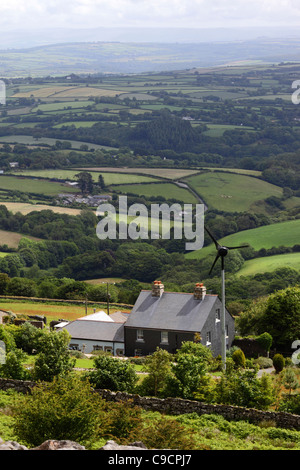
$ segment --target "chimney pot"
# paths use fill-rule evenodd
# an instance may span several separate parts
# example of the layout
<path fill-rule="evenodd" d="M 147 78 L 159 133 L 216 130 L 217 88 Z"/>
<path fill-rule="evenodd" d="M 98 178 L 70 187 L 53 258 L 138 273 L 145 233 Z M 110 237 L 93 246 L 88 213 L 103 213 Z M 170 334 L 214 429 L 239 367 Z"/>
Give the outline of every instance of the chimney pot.
<path fill-rule="evenodd" d="M 206 292 L 206 287 L 202 284 L 204 283 L 196 283 L 194 291 L 194 296 L 195 300 L 203 300 L 205 298 Z"/>
<path fill-rule="evenodd" d="M 163 294 L 164 290 L 164 285 L 160 282 L 162 281 L 155 281 L 153 282 L 152 291 L 152 296 L 156 297 L 160 297 Z"/>

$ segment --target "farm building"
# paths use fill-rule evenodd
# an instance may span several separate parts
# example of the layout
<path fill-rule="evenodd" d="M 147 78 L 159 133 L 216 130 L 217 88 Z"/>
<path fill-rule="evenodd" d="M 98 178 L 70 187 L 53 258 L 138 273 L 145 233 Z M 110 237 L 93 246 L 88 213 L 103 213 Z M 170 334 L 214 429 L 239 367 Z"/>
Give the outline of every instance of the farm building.
<path fill-rule="evenodd" d="M 120 356 L 124 355 L 124 324 L 127 319 L 128 314 L 117 312 L 107 315 L 103 310 L 83 317 L 71 322 L 56 325 L 56 330 L 66 329 L 71 336 L 70 349 L 81 351 L 88 354 L 98 350 L 112 353 L 115 356 Z"/>
<path fill-rule="evenodd" d="M 221 323 L 220 318 L 222 305 L 218 296 L 206 294 L 206 288 L 201 284 L 196 284 L 194 293 L 165 292 L 163 284 L 157 280 L 153 285 L 152 291 L 142 291 L 139 296 L 128 319 L 125 324 L 125 356 L 132 356 L 153 354 L 158 346 L 174 354 L 184 341 L 193 341 L 201 338 L 201 343 L 210 348 L 214 356 L 221 354 Z M 235 336 L 234 319 L 226 309 L 226 345 L 229 349 Z"/>
<path fill-rule="evenodd" d="M 109 315 L 102 311 L 82 317 L 66 324 L 56 325 L 56 329 L 66 329 L 71 335 L 70 348 L 88 353 L 98 350 L 109 352 L 116 356 L 123 355 L 130 357 L 135 356 L 143 356 L 152 354 L 158 347 L 174 354 L 184 341 L 200 341 L 204 345 L 211 349 L 214 356 L 221 354 L 221 323 L 220 319 L 222 304 L 217 295 L 206 294 L 206 288 L 200 283 L 195 285 L 194 293 L 165 292 L 163 284 L 159 281 L 155 281 L 151 290 L 142 290 L 130 314 L 126 314 L 122 312 L 116 312 Z M 231 347 L 235 335 L 234 319 L 226 309 L 226 342 L 227 350 Z"/>

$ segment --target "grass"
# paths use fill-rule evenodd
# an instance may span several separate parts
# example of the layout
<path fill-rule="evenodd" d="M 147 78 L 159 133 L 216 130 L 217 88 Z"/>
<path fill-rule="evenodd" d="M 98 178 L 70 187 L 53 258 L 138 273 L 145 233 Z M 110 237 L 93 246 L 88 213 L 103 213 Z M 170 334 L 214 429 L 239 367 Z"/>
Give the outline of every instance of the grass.
<path fill-rule="evenodd" d="M 98 182 L 99 175 L 102 174 L 104 181 L 106 185 L 127 184 L 149 182 L 158 181 L 154 178 L 149 176 L 143 176 L 135 174 L 123 173 L 114 173 L 116 172 L 108 173 L 110 172 L 93 171 L 91 173 L 94 182 Z M 68 180 L 72 180 L 77 181 L 76 174 L 80 173 L 81 170 L 74 170 L 54 169 L 52 170 L 33 170 L 19 171 L 16 173 L 26 176 L 34 176 L 42 178 L 46 178 L 51 179 L 51 178 L 60 179 L 64 181 Z"/>
<path fill-rule="evenodd" d="M 194 174 L 198 172 L 198 170 L 184 169 L 155 168 L 129 168 L 131 169 L 126 168 L 106 167 L 90 167 L 86 168 L 81 168 L 81 170 L 90 171 L 98 171 L 103 173 L 106 172 L 115 172 L 119 174 L 123 173 L 138 174 L 142 174 L 150 176 L 159 177 L 168 179 L 173 180 L 177 180 Z"/>
<path fill-rule="evenodd" d="M 108 96 L 113 97 L 121 93 L 120 91 L 91 87 L 83 87 L 77 86 L 73 87 L 67 86 L 55 86 L 51 87 L 43 87 L 33 90 L 20 92 L 13 95 L 13 98 L 22 98 L 20 97 L 28 98 L 32 96 L 32 95 L 36 98 L 54 98 L 52 99 L 74 97 L 74 98 L 94 96 Z"/>
<path fill-rule="evenodd" d="M 256 202 L 272 196 L 282 197 L 282 189 L 276 186 L 259 179 L 250 176 L 238 174 L 210 172 L 190 177 L 186 179 L 187 183 L 201 196 L 208 207 L 227 212 L 241 212 L 250 210 L 252 205 Z"/>
<path fill-rule="evenodd" d="M 12 190 L 31 193 L 47 195 L 48 196 L 55 196 L 60 193 L 65 192 L 76 192 L 76 189 L 69 187 L 64 186 L 60 183 L 43 180 L 37 180 L 22 178 L 11 176 L 0 176 L 0 185 L 1 189 Z"/>
<path fill-rule="evenodd" d="M 45 302 L 19 301 L 7 299 L 0 299 L 0 309 L 7 311 L 11 311 L 16 314 L 31 315 L 39 315 L 46 316 L 48 323 L 54 320 L 63 319 L 69 321 L 73 321 L 81 317 L 85 316 L 85 304 L 83 299 L 82 304 L 78 305 Z M 107 304 L 96 303 L 94 304 L 87 304 L 87 315 L 94 313 L 94 309 L 107 311 Z M 121 309 L 110 305 L 110 312 L 117 311 Z M 126 311 L 126 309 L 122 309 L 122 311 Z"/>
<path fill-rule="evenodd" d="M 179 187 L 174 184 L 170 183 L 160 183 L 156 184 L 150 184 L 128 185 L 122 185 L 114 187 L 123 194 L 132 193 L 141 196 L 149 197 L 156 196 L 161 196 L 168 200 L 172 199 L 176 199 L 184 203 L 189 203 L 193 204 L 198 202 L 194 195 L 187 190 Z"/>
<path fill-rule="evenodd" d="M 5 244 L 10 248 L 18 248 L 20 240 L 23 238 L 27 238 L 31 240 L 35 240 L 37 241 L 39 239 L 32 237 L 23 235 L 19 233 L 15 232 L 0 230 L 0 245 L 5 245 Z M 1 252 L 0 256 L 2 256 Z"/>
<path fill-rule="evenodd" d="M 0 137 L 0 143 L 7 143 L 12 144 L 16 143 L 20 144 L 37 146 L 39 147 L 44 145 L 44 144 L 52 146 L 55 145 L 58 139 L 50 138 L 46 137 L 36 138 L 31 136 L 25 135 L 11 135 L 5 136 Z M 89 149 L 113 149 L 113 147 L 109 147 L 92 143 L 80 141 L 66 140 L 69 142 L 72 149 L 79 149 L 83 144 L 88 146 Z"/>
<path fill-rule="evenodd" d="M 82 209 L 74 209 L 66 207 L 53 206 L 40 204 L 33 204 L 14 202 L 4 202 L 0 201 L 0 205 L 6 205 L 7 209 L 13 213 L 19 212 L 24 215 L 34 211 L 51 210 L 56 213 L 59 213 L 71 215 L 79 215 Z"/>
<path fill-rule="evenodd" d="M 299 243 L 300 219 L 263 226 L 253 229 L 242 231 L 223 238 L 218 241 L 222 244 L 230 246 L 238 246 L 245 243 L 250 245 L 256 250 L 263 248 L 269 249 L 273 247 L 285 246 L 288 247 Z M 200 250 L 192 252 L 186 255 L 186 258 L 191 259 L 202 259 L 209 254 L 214 253 L 215 248 L 212 244 L 206 247 L 205 247 Z"/>
<path fill-rule="evenodd" d="M 285 267 L 300 270 L 300 253 L 290 253 L 288 254 L 275 255 L 270 257 L 256 258 L 245 262 L 242 268 L 237 274 L 237 276 L 250 276 L 259 273 L 271 272 L 279 268 Z"/>

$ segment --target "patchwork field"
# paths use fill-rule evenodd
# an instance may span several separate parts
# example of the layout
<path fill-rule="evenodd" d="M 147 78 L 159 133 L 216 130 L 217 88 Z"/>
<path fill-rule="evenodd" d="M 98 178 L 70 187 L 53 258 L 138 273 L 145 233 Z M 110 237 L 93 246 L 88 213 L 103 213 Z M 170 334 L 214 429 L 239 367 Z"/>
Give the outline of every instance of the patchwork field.
<path fill-rule="evenodd" d="M 158 181 L 156 178 L 148 176 L 144 176 L 136 174 L 122 173 L 120 174 L 115 172 L 109 173 L 110 172 L 93 171 L 91 173 L 94 182 L 98 182 L 99 175 L 102 174 L 104 181 L 107 186 L 118 184 L 127 184 L 149 182 Z M 56 179 L 60 179 L 64 181 L 68 180 L 72 180 L 77 181 L 75 177 L 81 170 L 72 170 L 55 169 L 51 170 L 33 170 L 19 171 L 14 174 L 21 174 L 25 176 L 33 176 L 41 178 Z"/>
<path fill-rule="evenodd" d="M 124 194 L 131 193 L 136 195 L 149 197 L 156 196 L 161 196 L 168 200 L 172 199 L 176 199 L 184 203 L 188 203 L 193 204 L 198 202 L 195 196 L 186 189 L 178 187 L 174 184 L 170 183 L 159 183 L 155 184 L 150 184 L 128 185 L 124 185 L 116 186 L 117 190 Z"/>
<path fill-rule="evenodd" d="M 75 87 L 65 86 L 59 87 L 58 85 L 53 87 L 44 87 L 29 91 L 25 92 L 20 92 L 13 95 L 14 98 L 28 98 L 32 96 L 36 98 L 74 98 L 94 96 L 108 96 L 113 97 L 123 92 L 120 91 L 99 88 L 91 87 L 73 86 Z"/>
<path fill-rule="evenodd" d="M 215 208 L 222 211 L 231 212 L 239 212 L 248 211 L 255 202 L 266 199 L 271 196 L 282 197 L 282 188 L 276 186 L 259 179 L 244 175 L 227 173 L 208 172 L 186 178 L 186 182 L 196 191 L 210 208 Z"/>
<path fill-rule="evenodd" d="M 176 180 L 181 179 L 194 174 L 197 174 L 199 170 L 187 169 L 180 169 L 158 168 L 126 168 L 104 167 L 89 167 L 87 168 L 80 168 L 80 170 L 90 171 L 109 172 L 116 172 L 119 174 L 124 173 L 137 174 L 150 175 L 148 176 L 160 177 L 172 180 Z"/>

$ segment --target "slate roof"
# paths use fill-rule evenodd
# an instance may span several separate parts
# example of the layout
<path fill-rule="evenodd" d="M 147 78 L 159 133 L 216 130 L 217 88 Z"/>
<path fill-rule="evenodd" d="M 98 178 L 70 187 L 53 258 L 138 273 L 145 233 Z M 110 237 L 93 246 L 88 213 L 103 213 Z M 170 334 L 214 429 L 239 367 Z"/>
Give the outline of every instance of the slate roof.
<path fill-rule="evenodd" d="M 125 325 L 127 327 L 146 329 L 153 329 L 194 332 L 201 331 L 208 317 L 216 302 L 220 303 L 216 295 L 206 295 L 203 300 L 196 300 L 193 294 L 187 293 L 165 292 L 159 297 L 153 297 L 151 291 L 142 291 L 137 300 Z"/>
<path fill-rule="evenodd" d="M 72 339 L 79 339 L 100 341 L 113 342 L 124 342 L 124 324 L 120 323 L 88 320 L 90 321 L 79 320 L 81 321 L 75 320 L 64 327 L 70 334 Z"/>

